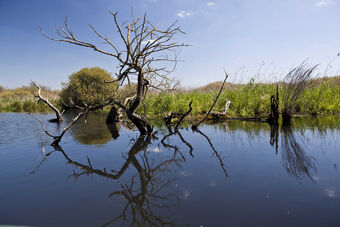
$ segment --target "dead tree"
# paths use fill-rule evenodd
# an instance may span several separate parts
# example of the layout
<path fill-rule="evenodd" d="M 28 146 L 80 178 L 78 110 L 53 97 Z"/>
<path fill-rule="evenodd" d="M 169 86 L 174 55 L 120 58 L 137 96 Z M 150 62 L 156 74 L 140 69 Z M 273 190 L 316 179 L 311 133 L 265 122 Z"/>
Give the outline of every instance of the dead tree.
<path fill-rule="evenodd" d="M 271 111 L 269 117 L 267 118 L 267 122 L 271 125 L 278 125 L 279 115 L 279 93 L 278 86 L 277 84 L 276 91 L 276 98 L 275 95 L 272 95 L 270 99 L 271 105 Z"/>
<path fill-rule="evenodd" d="M 37 99 L 38 104 L 40 101 L 44 103 L 50 107 L 55 113 L 56 117 L 55 119 L 51 119 L 48 121 L 53 122 L 62 122 L 63 120 L 62 115 L 64 111 L 64 109 L 61 113 L 46 97 L 46 99 L 41 96 L 41 88 L 38 84 L 33 81 L 32 82 L 38 89 L 38 94 L 35 96 Z"/>
<path fill-rule="evenodd" d="M 56 37 L 49 36 L 41 29 L 42 34 L 47 38 L 52 40 L 89 48 L 99 53 L 112 57 L 117 64 L 119 69 L 115 80 L 111 81 L 106 81 L 107 83 L 116 82 L 121 86 L 126 82 L 129 83 L 133 79 L 137 84 L 134 98 L 130 105 L 117 105 L 125 112 L 127 117 L 131 120 L 142 134 L 151 133 L 153 129 L 144 116 L 137 114 L 136 110 L 144 98 L 149 88 L 153 88 L 159 90 L 170 89 L 174 81 L 169 75 L 175 68 L 178 61 L 177 59 L 179 47 L 180 48 L 188 45 L 182 43 L 178 43 L 173 39 L 178 33 L 183 33 L 180 28 L 176 23 L 171 24 L 168 28 L 162 29 L 157 26 L 152 25 L 147 19 L 145 15 L 136 19 L 134 17 L 130 23 L 126 24 L 119 24 L 117 17 L 117 13 L 110 12 L 114 20 L 114 25 L 123 44 L 122 48 L 110 41 L 109 38 L 99 33 L 91 24 L 90 27 L 97 36 L 107 45 L 110 50 L 104 49 L 92 43 L 78 39 L 69 26 L 66 18 L 63 26 L 57 26 L 55 31 Z"/>

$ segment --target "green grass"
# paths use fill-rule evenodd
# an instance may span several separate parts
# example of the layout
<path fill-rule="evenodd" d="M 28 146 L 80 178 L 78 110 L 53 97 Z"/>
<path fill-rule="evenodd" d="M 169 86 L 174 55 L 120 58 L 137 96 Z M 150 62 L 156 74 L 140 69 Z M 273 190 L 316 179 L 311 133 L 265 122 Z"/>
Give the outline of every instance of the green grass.
<path fill-rule="evenodd" d="M 144 102 L 148 108 L 146 113 L 149 118 L 163 118 L 168 112 L 183 113 L 187 111 L 189 102 L 193 101 L 192 108 L 193 106 L 192 115 L 197 116 L 204 114 L 208 111 L 218 93 L 221 83 L 217 82 L 191 91 L 181 91 L 174 94 L 164 93 L 158 94 L 152 93 L 146 97 Z M 275 94 L 276 88 L 276 84 L 250 84 L 246 85 L 228 85 L 223 91 L 213 110 L 223 113 L 226 100 L 230 100 L 231 104 L 227 114 L 232 117 L 245 117 L 266 116 L 270 111 L 270 96 Z M 316 80 L 313 86 L 304 91 L 298 102 L 296 109 L 296 114 L 307 115 L 336 115 L 340 114 L 340 77 L 334 77 L 330 78 L 323 78 Z M 37 104 L 34 100 L 35 88 L 29 86 L 20 88 L 0 90 L 0 112 L 52 112 L 49 108 L 42 103 Z M 60 107 L 58 99 L 58 91 L 53 91 L 46 89 L 42 91 L 43 97 L 48 96 L 51 102 Z M 140 113 L 144 112 L 143 104 L 136 110 Z M 103 111 L 109 111 L 108 107 Z M 279 108 L 282 109 L 282 103 Z"/>
<path fill-rule="evenodd" d="M 248 84 L 248 85 L 232 88 L 224 89 L 220 97 L 213 110 L 220 112 L 224 111 L 225 101 L 230 100 L 231 104 L 226 114 L 233 117 L 257 117 L 267 115 L 270 111 L 270 96 L 275 94 L 276 89 L 276 85 L 272 84 Z M 219 90 L 215 89 L 215 91 L 210 91 L 204 92 L 196 90 L 174 94 L 163 93 L 158 95 L 150 95 L 146 98 L 145 103 L 147 107 L 147 116 L 158 117 L 163 116 L 170 112 L 183 113 L 188 110 L 188 105 L 191 100 L 193 101 L 192 108 L 193 106 L 192 115 L 198 115 L 206 113 L 212 105 L 215 98 Z M 340 114 L 340 86 L 330 86 L 326 83 L 320 83 L 308 88 L 303 94 L 299 100 L 296 110 L 296 114 L 312 115 L 331 114 Z M 280 104 L 280 108 L 282 108 L 282 104 Z M 141 107 L 138 111 L 142 111 Z"/>
<path fill-rule="evenodd" d="M 13 89 L 5 89 L 0 85 L 0 112 L 52 112 L 47 106 L 42 103 L 37 103 L 34 99 L 34 97 L 37 93 L 37 88 L 32 84 L 29 86 L 24 86 L 19 88 Z M 58 106 L 59 100 L 58 102 L 59 91 L 53 91 L 47 88 L 43 87 L 41 92 L 44 97 L 48 97 L 50 101 L 54 104 Z"/>
<path fill-rule="evenodd" d="M 35 113 L 33 112 L 45 113 L 52 112 L 50 108 L 46 105 L 42 103 L 38 103 L 33 100 L 23 100 L 19 101 L 15 100 L 1 100 L 0 103 L 0 112 L 28 112 Z M 56 100 L 52 100 L 51 102 L 59 108 L 58 103 L 60 103 Z"/>

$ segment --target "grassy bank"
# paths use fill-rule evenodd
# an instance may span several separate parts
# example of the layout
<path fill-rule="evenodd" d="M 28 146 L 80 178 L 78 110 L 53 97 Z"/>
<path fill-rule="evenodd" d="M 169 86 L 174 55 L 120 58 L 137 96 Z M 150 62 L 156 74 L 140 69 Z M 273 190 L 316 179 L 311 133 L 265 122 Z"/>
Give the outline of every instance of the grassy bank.
<path fill-rule="evenodd" d="M 249 85 L 229 87 L 225 88 L 215 106 L 214 111 L 223 112 L 226 101 L 230 100 L 231 104 L 226 114 L 232 117 L 255 117 L 267 115 L 270 111 L 270 96 L 275 94 L 276 88 L 276 84 L 247 84 Z M 181 92 L 174 94 L 163 93 L 158 95 L 150 95 L 144 100 L 147 107 L 147 115 L 155 117 L 161 116 L 168 112 L 185 113 L 188 109 L 188 105 L 191 100 L 193 101 L 193 109 L 192 114 L 197 115 L 206 113 L 209 109 L 218 93 L 218 84 L 215 83 L 215 88 L 205 89 L 200 88 L 192 91 Z M 299 100 L 296 110 L 296 114 L 309 115 L 336 114 L 340 114 L 340 77 L 330 80 L 322 79 L 315 81 L 314 85 L 308 88 L 303 94 Z M 142 107 L 139 111 L 143 112 Z"/>
<path fill-rule="evenodd" d="M 34 98 L 37 93 L 37 88 L 32 85 L 29 86 L 24 86 L 19 88 L 13 89 L 5 89 L 0 86 L 0 112 L 39 112 L 43 113 L 48 112 L 52 112 L 47 106 L 42 103 L 37 103 Z M 48 97 L 50 101 L 54 104 L 58 106 L 59 91 L 52 90 L 42 86 L 42 94 L 46 97 Z"/>
<path fill-rule="evenodd" d="M 226 86 L 215 106 L 214 111 L 223 112 L 226 100 L 230 100 L 231 104 L 227 114 L 231 117 L 254 117 L 267 115 L 270 111 L 270 96 L 275 94 L 276 88 L 276 84 L 255 84 L 251 83 L 246 85 L 240 85 L 230 84 Z M 165 116 L 168 112 L 183 113 L 187 111 L 189 102 L 193 101 L 193 106 L 192 114 L 197 116 L 206 113 L 212 104 L 218 92 L 221 83 L 216 82 L 194 90 L 180 91 L 174 94 L 164 93 L 156 94 L 154 93 L 147 96 L 144 102 L 146 106 L 146 113 L 149 118 L 157 118 Z M 297 114 L 306 115 L 340 114 L 340 77 L 333 77 L 331 78 L 322 78 L 314 81 L 314 84 L 305 91 L 299 100 L 296 112 Z M 35 87 L 31 86 L 25 86 L 17 89 L 0 89 L 0 112 L 50 112 L 50 109 L 45 105 L 41 103 L 37 104 L 34 100 L 34 96 L 37 91 Z M 43 96 L 47 96 L 52 102 L 58 106 L 58 102 L 59 92 L 44 88 L 42 91 Z M 142 104 L 137 112 L 143 113 L 145 111 Z M 107 107 L 104 111 L 108 111 Z"/>

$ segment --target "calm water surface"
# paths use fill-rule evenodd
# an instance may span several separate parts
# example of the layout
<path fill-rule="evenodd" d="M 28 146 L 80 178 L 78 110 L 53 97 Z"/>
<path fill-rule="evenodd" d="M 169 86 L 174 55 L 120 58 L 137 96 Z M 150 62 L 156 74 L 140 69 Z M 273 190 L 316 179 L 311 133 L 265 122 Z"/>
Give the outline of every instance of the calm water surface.
<path fill-rule="evenodd" d="M 50 146 L 51 140 L 42 131 L 38 121 L 26 114 L 0 114 L 0 224 L 35 226 L 150 226 L 308 226 L 340 226 L 340 134 L 340 123 L 338 117 L 296 119 L 293 126 L 288 128 L 271 128 L 266 124 L 235 121 L 201 126 L 199 132 L 193 132 L 189 129 L 182 129 L 179 133 L 163 138 L 170 132 L 164 127 L 158 126 L 158 132 L 154 138 L 138 138 L 138 132 L 126 129 L 122 124 L 116 127 L 107 127 L 105 123 L 105 115 L 96 113 L 89 116 L 87 123 L 80 122 L 65 135 L 58 150 Z M 61 131 L 64 125 L 48 123 L 47 126 L 51 132 Z M 41 119 L 48 120 L 53 115 L 36 115 Z M 66 121 L 70 120 L 72 116 L 66 116 Z"/>

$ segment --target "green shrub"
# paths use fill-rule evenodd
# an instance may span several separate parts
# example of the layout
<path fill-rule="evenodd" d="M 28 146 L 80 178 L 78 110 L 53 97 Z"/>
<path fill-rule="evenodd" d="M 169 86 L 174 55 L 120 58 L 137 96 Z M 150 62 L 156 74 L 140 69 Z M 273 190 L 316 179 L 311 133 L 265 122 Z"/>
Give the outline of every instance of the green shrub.
<path fill-rule="evenodd" d="M 61 105 L 65 108 L 75 105 L 81 106 L 88 105 L 98 105 L 114 97 L 116 88 L 116 83 L 106 83 L 103 81 L 109 81 L 113 80 L 110 74 L 105 70 L 98 67 L 94 67 L 92 68 L 84 68 L 77 72 L 72 74 L 69 78 L 69 82 L 65 84 L 60 94 Z"/>

